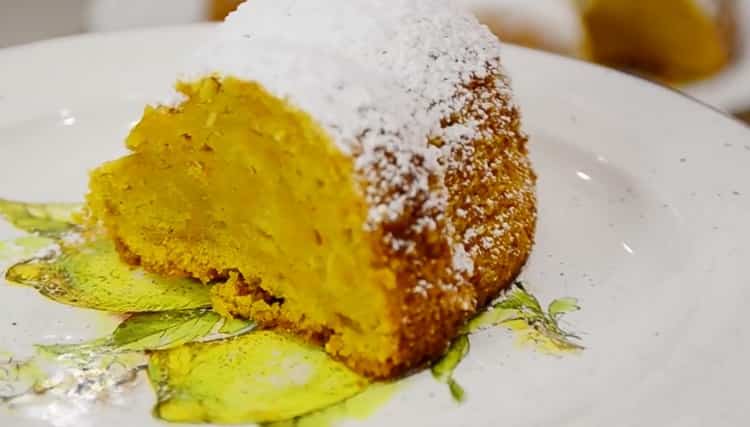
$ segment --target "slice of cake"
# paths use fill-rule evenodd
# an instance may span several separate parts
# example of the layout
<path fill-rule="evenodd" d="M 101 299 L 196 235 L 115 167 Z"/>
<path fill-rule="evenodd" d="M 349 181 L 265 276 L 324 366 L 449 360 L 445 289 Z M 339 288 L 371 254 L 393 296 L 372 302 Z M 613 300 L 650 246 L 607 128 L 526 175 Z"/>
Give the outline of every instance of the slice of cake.
<path fill-rule="evenodd" d="M 584 24 L 589 40 L 589 55 L 593 60 L 609 65 L 643 71 L 673 81 L 692 80 L 710 75 L 722 69 L 731 59 L 734 33 L 732 22 L 733 0 L 670 0 L 648 1 L 618 0 L 578 0 L 581 4 Z"/>
<path fill-rule="evenodd" d="M 322 344 L 329 353 L 364 375 L 379 378 L 396 376 L 441 354 L 462 324 L 515 279 L 531 250 L 535 224 L 535 177 L 527 157 L 527 139 L 520 129 L 519 114 L 501 65 L 499 42 L 484 26 L 446 0 L 348 0 L 304 1 L 254 0 L 241 6 L 218 30 L 216 38 L 198 53 L 177 84 L 178 95 L 172 104 L 149 106 L 126 140 L 130 154 L 92 171 L 88 201 L 91 220 L 104 224 L 125 260 L 161 274 L 192 277 L 212 285 L 213 307 L 224 316 L 251 317 L 265 327 L 287 329 Z"/>

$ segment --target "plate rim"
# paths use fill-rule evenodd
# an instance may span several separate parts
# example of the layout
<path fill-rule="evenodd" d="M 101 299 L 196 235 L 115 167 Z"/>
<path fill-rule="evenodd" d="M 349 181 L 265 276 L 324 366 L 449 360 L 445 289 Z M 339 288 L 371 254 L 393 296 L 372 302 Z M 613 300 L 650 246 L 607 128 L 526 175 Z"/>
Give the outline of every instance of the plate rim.
<path fill-rule="evenodd" d="M 716 126 L 726 129 L 731 129 L 738 132 L 742 129 L 742 135 L 750 135 L 750 128 L 719 110 L 706 105 L 680 92 L 662 86 L 650 81 L 593 64 L 562 56 L 523 48 L 513 47 L 509 49 L 522 52 L 526 55 L 550 57 L 553 62 L 562 60 L 573 64 L 577 67 L 590 67 L 589 71 L 602 75 L 606 74 L 611 77 L 602 77 L 609 80 L 613 75 L 620 81 L 625 78 L 633 84 L 642 85 L 645 81 L 647 86 L 651 87 L 650 91 L 658 90 L 660 95 L 672 98 L 676 102 L 683 103 L 687 101 L 691 106 L 701 110 L 702 114 L 717 118 L 722 117 Z M 107 33 L 106 37 L 119 36 L 131 33 L 148 33 L 181 30 L 191 31 L 196 28 L 207 26 L 204 24 L 168 27 L 144 30 L 132 30 L 114 33 Z M 36 43 L 31 45 L 48 45 L 72 40 L 74 42 L 83 38 L 100 38 L 102 34 L 88 34 L 88 35 L 68 37 L 54 40 Z M 744 169 L 745 176 L 750 175 L 750 169 Z M 3 56 L 3 51 L 0 51 L 0 60 Z M 10 49 L 18 49 L 23 47 L 16 47 Z M 0 102 L 0 112 L 3 107 Z M 748 224 L 743 228 L 748 230 Z"/>

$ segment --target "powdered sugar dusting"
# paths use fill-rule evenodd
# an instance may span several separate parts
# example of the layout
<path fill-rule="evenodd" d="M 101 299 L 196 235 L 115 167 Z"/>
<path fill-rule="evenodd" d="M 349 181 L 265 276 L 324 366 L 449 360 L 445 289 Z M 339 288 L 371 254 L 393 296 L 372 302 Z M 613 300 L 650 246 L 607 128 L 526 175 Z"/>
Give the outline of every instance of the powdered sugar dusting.
<path fill-rule="evenodd" d="M 470 274 L 474 272 L 474 265 L 472 257 L 467 253 L 463 245 L 464 244 L 456 244 L 453 248 L 453 265 L 456 270 Z"/>
<path fill-rule="evenodd" d="M 484 126 L 501 93 L 504 102 L 511 102 L 510 91 L 500 63 L 500 45 L 496 38 L 469 13 L 454 5 L 453 0 L 336 0 L 314 1 L 282 0 L 253 0 L 245 3 L 221 26 L 214 40 L 196 54 L 182 78 L 187 81 L 215 74 L 258 82 L 267 90 L 308 113 L 326 129 L 341 151 L 354 156 L 356 169 L 365 183 L 363 191 L 371 208 L 366 226 L 373 230 L 411 216 L 416 234 L 441 230 L 449 242 L 454 271 L 466 278 L 474 274 L 474 262 L 467 251 L 465 236 L 454 236 L 454 228 L 445 214 L 450 197 L 444 180 L 448 170 L 455 167 L 472 168 L 459 159 L 472 157 L 474 139 L 496 137 L 498 128 Z M 477 93 L 468 88 L 469 82 L 488 79 L 494 82 L 494 94 Z M 413 251 L 416 243 L 392 236 L 384 237 L 395 251 Z M 469 103 L 476 106 L 472 117 L 446 123 Z M 510 116 L 498 119 L 510 124 Z M 458 215 L 468 213 L 462 208 Z"/>

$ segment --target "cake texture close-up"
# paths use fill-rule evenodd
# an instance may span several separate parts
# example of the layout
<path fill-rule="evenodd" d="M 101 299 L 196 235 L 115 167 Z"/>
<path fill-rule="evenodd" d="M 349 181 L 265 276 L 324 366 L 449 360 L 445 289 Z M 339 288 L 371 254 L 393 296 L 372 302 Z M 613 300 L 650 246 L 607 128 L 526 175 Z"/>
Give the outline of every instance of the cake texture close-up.
<path fill-rule="evenodd" d="M 527 153 L 527 137 L 521 129 L 520 114 L 501 63 L 501 46 L 494 34 L 448 0 L 329 0 L 325 1 L 255 0 L 245 3 L 216 29 L 216 35 L 188 60 L 169 99 L 148 107 L 125 141 L 130 153 L 92 171 L 87 204 L 89 222 L 102 225 L 115 241 L 122 259 L 158 274 L 194 278 L 210 285 L 214 310 L 227 317 L 251 318 L 263 327 L 284 330 L 324 346 L 325 350 L 357 372 L 373 378 L 392 378 L 424 365 L 444 352 L 462 325 L 516 279 L 532 249 L 536 219 L 535 178 Z"/>

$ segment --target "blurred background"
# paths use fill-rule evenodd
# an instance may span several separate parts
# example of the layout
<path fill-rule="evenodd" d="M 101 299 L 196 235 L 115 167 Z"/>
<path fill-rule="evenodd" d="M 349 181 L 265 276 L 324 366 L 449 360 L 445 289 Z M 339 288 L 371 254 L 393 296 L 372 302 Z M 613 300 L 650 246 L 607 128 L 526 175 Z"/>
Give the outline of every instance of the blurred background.
<path fill-rule="evenodd" d="M 750 122 L 750 0 L 454 0 L 470 9 L 501 38 L 506 41 L 606 65 L 639 75 L 680 90 L 718 109 Z M 0 0 L 0 48 L 13 46 L 50 38 L 88 32 L 112 31 L 142 27 L 183 24 L 222 19 L 242 1 L 236 0 Z"/>
<path fill-rule="evenodd" d="M 0 0 L 0 48 L 51 38 L 87 32 L 102 31 L 113 31 L 134 28 L 183 24 L 211 20 L 220 20 L 242 1 L 228 0 Z"/>

